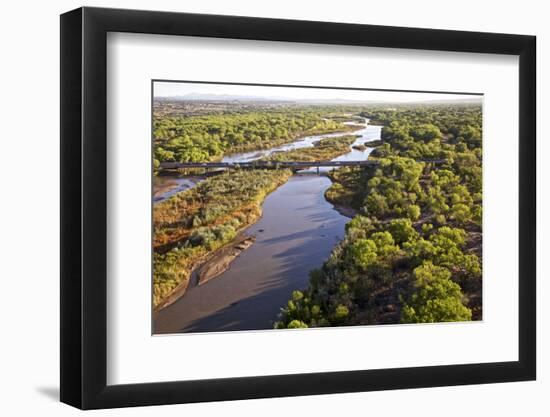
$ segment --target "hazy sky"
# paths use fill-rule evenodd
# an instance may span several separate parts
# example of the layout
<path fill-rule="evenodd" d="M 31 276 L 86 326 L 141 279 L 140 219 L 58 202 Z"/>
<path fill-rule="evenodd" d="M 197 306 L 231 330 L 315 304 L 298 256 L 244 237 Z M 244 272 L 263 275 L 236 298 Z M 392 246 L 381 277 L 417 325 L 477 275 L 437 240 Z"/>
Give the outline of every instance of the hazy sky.
<path fill-rule="evenodd" d="M 247 96 L 294 100 L 298 99 L 313 100 L 345 100 L 368 101 L 399 102 L 411 102 L 441 100 L 481 99 L 481 96 L 452 94 L 429 93 L 392 92 L 382 91 L 331 89 L 257 86 L 229 85 L 171 82 L 154 82 L 154 97 L 184 96 L 190 94 L 208 94 L 238 96 Z"/>

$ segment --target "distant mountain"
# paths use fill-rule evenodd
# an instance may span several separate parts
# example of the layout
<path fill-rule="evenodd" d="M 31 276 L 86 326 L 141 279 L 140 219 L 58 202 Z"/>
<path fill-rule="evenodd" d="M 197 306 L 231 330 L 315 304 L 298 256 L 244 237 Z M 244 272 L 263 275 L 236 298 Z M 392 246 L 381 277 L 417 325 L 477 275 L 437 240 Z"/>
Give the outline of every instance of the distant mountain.
<path fill-rule="evenodd" d="M 407 104 L 437 104 L 454 103 L 461 104 L 480 103 L 481 97 L 472 96 L 472 98 L 464 98 L 453 100 L 446 99 L 438 100 L 420 100 L 412 102 L 402 101 L 363 100 L 341 99 L 337 98 L 325 99 L 300 99 L 278 96 L 256 96 L 240 95 L 222 94 L 200 93 L 193 92 L 183 95 L 155 97 L 155 100 L 164 101 L 205 101 L 218 102 L 223 101 L 236 102 L 290 103 L 315 104 L 326 105 L 332 104 L 353 105 L 376 105 Z"/>
<path fill-rule="evenodd" d="M 189 101 L 256 101 L 264 101 L 271 102 L 275 101 L 280 102 L 280 101 L 291 102 L 295 100 L 293 100 L 281 97 L 250 96 L 242 95 L 218 94 L 200 93 L 190 93 L 184 95 L 170 96 L 158 97 L 156 98 L 162 100 Z"/>

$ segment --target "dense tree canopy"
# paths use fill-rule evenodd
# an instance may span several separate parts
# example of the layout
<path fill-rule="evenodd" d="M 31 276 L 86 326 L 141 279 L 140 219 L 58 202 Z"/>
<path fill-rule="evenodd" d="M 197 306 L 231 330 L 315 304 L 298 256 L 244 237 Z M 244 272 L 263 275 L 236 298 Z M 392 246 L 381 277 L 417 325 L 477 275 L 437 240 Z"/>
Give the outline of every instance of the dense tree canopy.
<path fill-rule="evenodd" d="M 230 114 L 203 115 L 188 117 L 173 116 L 155 117 L 153 122 L 154 148 L 154 158 L 157 163 L 168 161 L 173 162 L 203 162 L 221 159 L 227 153 L 240 152 L 267 148 L 289 142 L 303 135 L 349 130 L 348 126 L 325 117 L 318 111 L 281 111 L 266 112 L 246 112 Z"/>
<path fill-rule="evenodd" d="M 481 223 L 482 219 L 481 136 L 481 108 L 473 105 L 447 106 L 403 106 L 392 109 L 370 109 L 362 114 L 383 125 L 382 136 L 383 144 L 372 151 L 371 158 L 381 162 L 378 166 L 363 168 L 342 168 L 331 173 L 334 184 L 325 195 L 334 203 L 350 205 L 360 212 L 347 225 L 345 237 L 321 268 L 312 272 L 309 287 L 303 291 L 303 297 L 293 302 L 292 309 L 283 308 L 277 327 L 285 327 L 296 318 L 308 326 L 343 325 L 406 322 L 462 321 L 481 318 Z M 423 162 L 431 159 L 445 160 L 441 165 Z"/>
<path fill-rule="evenodd" d="M 406 323 L 425 323 L 434 322 L 467 321 L 471 320 L 472 312 L 462 303 L 463 295 L 460 286 L 451 280 L 451 274 L 446 268 L 435 266 L 430 262 L 426 262 L 422 265 L 414 269 L 413 275 L 415 291 L 410 296 L 402 308 L 401 322 Z"/>
<path fill-rule="evenodd" d="M 154 116 L 154 167 L 165 161 L 194 162 L 215 161 L 230 153 L 264 149 L 291 142 L 300 136 L 355 129 L 342 123 L 359 115 L 384 126 L 381 133 L 382 144 L 373 151 L 370 158 L 379 162 L 376 166 L 358 168 L 344 167 L 330 173 L 333 184 L 326 192 L 327 199 L 342 206 L 351 206 L 357 213 L 346 227 L 345 237 L 335 248 L 321 268 L 311 271 L 309 287 L 292 293 L 275 327 L 289 328 L 382 323 L 406 323 L 481 320 L 482 165 L 482 117 L 480 105 L 447 105 L 356 106 L 352 108 L 311 106 L 272 108 L 268 110 L 250 109 L 235 111 L 201 112 L 183 116 L 172 110 Z M 189 273 L 208 254 L 235 238 L 238 232 L 255 221 L 260 214 L 260 205 L 266 195 L 289 178 L 290 171 L 260 170 L 253 173 L 233 171 L 205 180 L 197 186 L 154 206 L 154 304 L 158 305 L 175 288 L 189 278 Z M 348 150 L 355 136 L 344 135 L 327 139 L 310 148 L 274 154 L 265 159 L 273 162 L 291 160 L 311 161 L 330 159 Z M 438 164 L 427 162 L 435 159 L 445 161 Z"/>

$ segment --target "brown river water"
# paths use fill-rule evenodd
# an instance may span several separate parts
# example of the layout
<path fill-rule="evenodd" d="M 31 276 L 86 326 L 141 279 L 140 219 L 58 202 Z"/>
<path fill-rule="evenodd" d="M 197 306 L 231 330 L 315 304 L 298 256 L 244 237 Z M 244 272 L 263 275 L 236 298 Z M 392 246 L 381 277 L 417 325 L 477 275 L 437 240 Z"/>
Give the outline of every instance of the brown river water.
<path fill-rule="evenodd" d="M 326 176 L 303 175 L 292 177 L 287 183 L 269 195 L 263 203 L 263 217 L 247 230 L 247 234 L 256 235 L 256 242 L 239 256 L 222 275 L 201 285 L 190 288 L 179 300 L 157 313 L 154 322 L 156 333 L 192 332 L 270 329 L 280 310 L 286 303 L 293 290 L 307 287 L 309 271 L 321 265 L 337 242 L 343 237 L 345 224 L 349 219 L 341 215 L 324 199 L 323 192 L 332 184 Z"/>
<path fill-rule="evenodd" d="M 272 329 L 281 308 L 287 304 L 293 290 L 307 288 L 310 270 L 320 267 L 329 256 L 333 248 L 343 236 L 348 218 L 340 214 L 324 197 L 324 192 L 332 184 L 328 177 L 308 173 L 296 175 L 266 198 L 263 204 L 263 215 L 259 221 L 247 229 L 246 234 L 256 236 L 256 242 L 232 262 L 229 268 L 219 276 L 199 286 L 191 285 L 184 296 L 154 315 L 153 322 L 154 333 L 209 332 L 219 331 Z M 353 133 L 362 135 L 355 144 L 379 139 L 381 127 L 377 126 L 368 126 L 364 129 Z M 366 159 L 372 148 L 364 151 L 353 150 L 337 159 L 357 160 Z"/>

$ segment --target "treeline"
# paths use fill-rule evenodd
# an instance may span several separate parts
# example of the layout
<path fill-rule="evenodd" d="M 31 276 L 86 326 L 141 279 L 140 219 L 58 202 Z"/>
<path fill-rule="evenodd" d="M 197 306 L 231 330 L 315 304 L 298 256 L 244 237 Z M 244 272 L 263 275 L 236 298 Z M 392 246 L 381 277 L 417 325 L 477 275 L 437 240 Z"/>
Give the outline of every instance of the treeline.
<path fill-rule="evenodd" d="M 193 188 L 177 194 L 169 199 L 155 205 L 153 213 L 154 232 L 153 237 L 154 256 L 153 263 L 153 301 L 154 307 L 161 305 L 165 298 L 179 285 L 186 286 L 193 268 L 204 261 L 208 254 L 233 240 L 241 230 L 258 220 L 261 214 L 261 204 L 266 195 L 288 180 L 291 174 L 290 170 L 255 170 L 252 176 L 250 172 L 234 170 L 204 180 Z"/>
<path fill-rule="evenodd" d="M 309 287 L 303 291 L 295 291 L 282 312 L 276 327 L 282 328 L 394 323 L 406 323 L 481 320 L 481 234 L 482 230 L 481 111 L 480 106 L 423 106 L 371 110 L 363 115 L 386 126 L 382 130 L 383 144 L 371 154 L 381 162 L 378 166 L 363 168 L 342 168 L 332 173 L 334 184 L 326 193 L 327 198 L 335 203 L 349 205 L 360 211 L 348 224 L 345 237 L 320 269 L 311 272 Z M 446 159 L 446 164 L 436 166 L 416 161 L 420 159 Z"/>
<path fill-rule="evenodd" d="M 202 162 L 219 160 L 227 153 L 241 152 L 268 148 L 290 142 L 301 136 L 340 131 L 351 130 L 351 127 L 322 116 L 322 113 L 309 110 L 295 111 L 277 111 L 263 112 L 257 111 L 229 114 L 221 114 L 185 117 L 155 117 L 153 123 L 154 145 L 154 163 L 156 167 L 162 162 L 168 161 L 183 162 Z"/>

